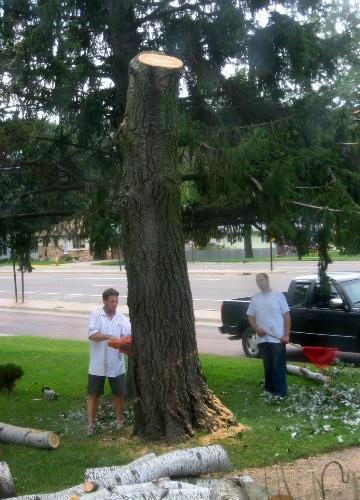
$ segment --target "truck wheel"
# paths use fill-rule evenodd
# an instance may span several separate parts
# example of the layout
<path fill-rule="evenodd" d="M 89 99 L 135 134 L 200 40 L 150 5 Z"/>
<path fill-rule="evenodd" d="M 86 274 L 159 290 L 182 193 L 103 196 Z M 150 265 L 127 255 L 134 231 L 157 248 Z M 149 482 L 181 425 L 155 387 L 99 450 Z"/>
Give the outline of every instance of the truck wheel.
<path fill-rule="evenodd" d="M 250 358 L 255 358 L 259 357 L 259 351 L 258 346 L 256 342 L 256 336 L 255 332 L 251 328 L 247 328 L 243 333 L 242 338 L 242 345 L 245 355 Z"/>

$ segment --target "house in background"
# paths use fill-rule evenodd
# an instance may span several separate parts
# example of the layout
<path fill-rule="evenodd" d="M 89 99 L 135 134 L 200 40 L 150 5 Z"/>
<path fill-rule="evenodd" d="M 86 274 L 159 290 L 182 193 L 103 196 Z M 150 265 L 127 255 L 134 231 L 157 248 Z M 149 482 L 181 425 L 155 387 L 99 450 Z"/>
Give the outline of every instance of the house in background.
<path fill-rule="evenodd" d="M 76 235 L 60 234 L 46 238 L 40 238 L 37 251 L 37 258 L 40 260 L 52 260 L 66 256 L 82 261 L 89 261 L 93 260 L 93 256 L 90 250 L 89 240 Z"/>
<path fill-rule="evenodd" d="M 247 249 L 251 248 L 254 257 L 260 257 L 269 258 L 271 252 L 270 245 L 263 233 L 252 226 L 248 234 L 248 242 L 245 241 L 245 237 L 232 243 L 228 237 L 220 238 L 212 238 L 206 248 L 197 248 L 193 241 L 188 241 L 185 247 L 187 261 L 215 261 L 238 260 L 244 259 L 247 252 L 245 252 L 245 245 L 248 245 Z M 276 256 L 276 245 L 272 246 L 273 256 Z"/>
<path fill-rule="evenodd" d="M 11 258 L 11 254 L 10 250 L 6 245 L 0 244 L 0 261 L 3 260 L 9 259 Z M 33 249 L 33 250 L 31 253 L 31 258 L 33 259 L 37 259 L 38 257 L 37 247 Z"/>
<path fill-rule="evenodd" d="M 0 260 L 4 260 L 10 258 L 10 252 L 8 248 L 4 245 L 1 244 L 0 247 Z"/>

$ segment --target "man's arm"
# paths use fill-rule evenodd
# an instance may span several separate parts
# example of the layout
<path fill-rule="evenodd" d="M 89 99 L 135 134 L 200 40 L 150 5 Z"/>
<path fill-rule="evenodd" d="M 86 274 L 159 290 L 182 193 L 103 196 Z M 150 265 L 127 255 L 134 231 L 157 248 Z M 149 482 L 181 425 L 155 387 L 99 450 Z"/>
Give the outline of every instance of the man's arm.
<path fill-rule="evenodd" d="M 285 343 L 288 343 L 290 339 L 290 334 L 291 320 L 289 312 L 285 312 L 287 313 L 283 314 L 284 326 L 284 334 L 281 340 Z"/>
<path fill-rule="evenodd" d="M 257 325 L 255 316 L 248 315 L 248 320 L 250 325 L 255 332 L 259 337 L 262 337 L 266 335 L 266 331 Z"/>
<path fill-rule="evenodd" d="M 97 342 L 110 340 L 117 339 L 117 337 L 108 334 L 104 334 L 99 331 L 100 327 L 101 327 L 101 323 L 98 310 L 96 311 L 91 314 L 89 321 L 88 328 L 88 339 Z"/>
<path fill-rule="evenodd" d="M 112 335 L 104 334 L 103 334 L 99 332 L 95 332 L 95 333 L 90 336 L 89 335 L 89 340 L 95 341 L 100 342 L 98 341 L 113 340 L 118 340 L 118 337 Z"/>

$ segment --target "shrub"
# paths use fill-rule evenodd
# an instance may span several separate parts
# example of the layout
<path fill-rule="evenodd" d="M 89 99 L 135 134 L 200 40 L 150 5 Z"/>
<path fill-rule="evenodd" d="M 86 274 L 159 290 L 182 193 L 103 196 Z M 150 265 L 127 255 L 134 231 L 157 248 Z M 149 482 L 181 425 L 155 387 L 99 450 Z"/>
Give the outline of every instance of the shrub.
<path fill-rule="evenodd" d="M 22 377 L 24 373 L 23 369 L 19 366 L 13 363 L 4 364 L 0 365 L 0 390 L 7 390 L 8 394 L 12 393 L 17 379 Z"/>

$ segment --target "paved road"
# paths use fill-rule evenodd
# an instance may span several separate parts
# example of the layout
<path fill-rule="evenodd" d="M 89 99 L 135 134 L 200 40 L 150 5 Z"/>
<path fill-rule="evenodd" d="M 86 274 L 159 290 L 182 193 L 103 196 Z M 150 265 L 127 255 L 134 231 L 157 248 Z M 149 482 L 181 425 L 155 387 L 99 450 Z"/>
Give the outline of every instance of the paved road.
<path fill-rule="evenodd" d="M 125 273 L 120 273 L 117 268 L 113 268 L 85 263 L 62 265 L 58 268 L 37 268 L 33 273 L 25 275 L 25 300 L 45 300 L 54 301 L 58 300 L 70 302 L 95 303 L 100 301 L 102 291 L 108 287 L 114 287 L 120 291 L 120 301 L 126 302 L 127 292 L 127 281 Z M 252 263 L 240 264 L 228 263 L 189 263 L 189 275 L 195 309 L 219 310 L 222 299 L 251 295 L 256 291 L 254 273 L 260 271 L 268 271 L 268 263 Z M 277 262 L 271 275 L 271 282 L 274 289 L 286 290 L 290 281 L 295 276 L 317 272 L 317 262 Z M 0 267 L 0 299 L 14 299 L 13 279 L 10 271 Z M 360 271 L 360 262 L 338 262 L 329 267 L 334 271 L 339 270 Z"/>
<path fill-rule="evenodd" d="M 0 349 L 1 347 L 1 335 L 32 336 L 45 337 L 59 339 L 69 339 L 86 341 L 87 315 L 70 315 L 62 313 L 54 313 L 50 314 L 40 311 L 1 311 L 0 338 Z M 196 326 L 196 332 L 199 352 L 204 353 L 237 357 L 245 357 L 240 340 L 232 340 L 226 335 L 221 335 L 218 331 L 216 327 L 206 326 Z M 300 350 L 288 345 L 288 360 L 294 362 L 299 362 L 306 361 Z M 352 363 L 356 366 L 360 367 L 360 354 L 346 353 L 341 353 L 340 358 L 347 363 Z"/>

